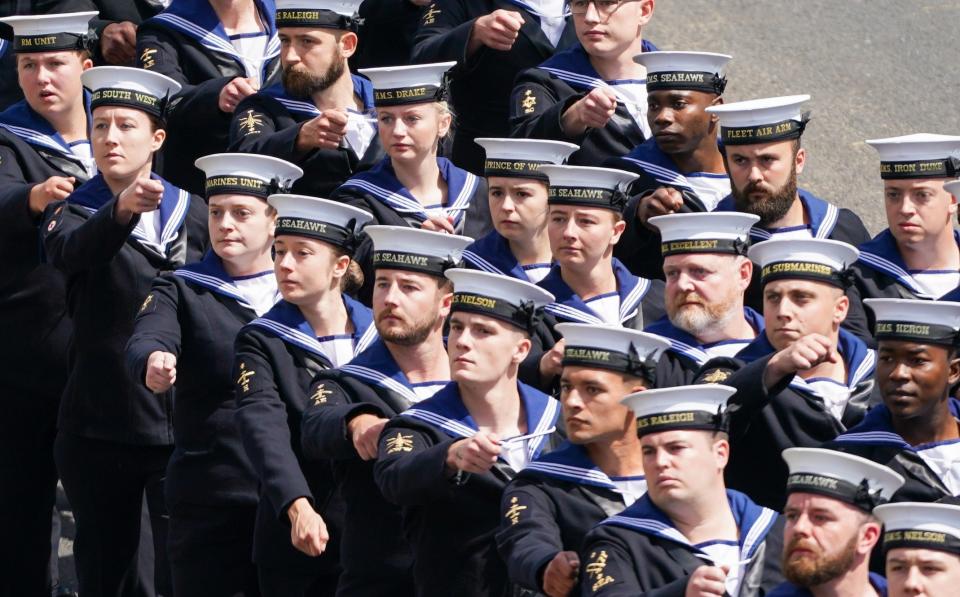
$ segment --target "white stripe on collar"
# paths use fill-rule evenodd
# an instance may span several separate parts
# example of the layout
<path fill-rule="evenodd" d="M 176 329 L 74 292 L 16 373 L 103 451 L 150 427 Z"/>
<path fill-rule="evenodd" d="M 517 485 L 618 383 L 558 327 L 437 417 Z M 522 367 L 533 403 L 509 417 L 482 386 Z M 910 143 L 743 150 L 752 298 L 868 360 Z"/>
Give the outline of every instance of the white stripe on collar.
<path fill-rule="evenodd" d="M 372 342 L 378 338 L 378 333 L 376 327 L 372 321 L 368 326 L 366 330 L 357 342 L 354 351 L 355 355 L 360 353 L 366 349 Z"/>
<path fill-rule="evenodd" d="M 206 30 L 192 22 L 177 15 L 165 12 L 161 13 L 152 18 L 192 33 L 197 37 L 201 45 L 211 50 L 227 54 L 244 64 L 241 56 L 233 45 L 211 32 Z M 266 47 L 264 58 L 264 63 L 279 54 L 280 44 L 278 35 L 274 32 Z"/>
<path fill-rule="evenodd" d="M 671 338 L 667 338 L 671 344 L 670 349 L 675 352 L 684 355 L 688 357 L 699 365 L 702 365 L 710 359 L 710 356 L 703 350 L 680 341 Z"/>
<path fill-rule="evenodd" d="M 929 294 L 926 290 L 911 274 L 894 263 L 879 255 L 871 252 L 861 251 L 859 259 L 888 274 L 897 279 L 899 283 L 906 287 L 918 297 L 926 299 L 933 299 L 937 298 Z"/>
<path fill-rule="evenodd" d="M 625 157 L 626 161 L 632 162 L 639 166 L 650 175 L 659 183 L 672 185 L 681 186 L 693 191 L 692 187 L 686 177 L 682 174 L 668 169 L 653 163 L 640 160 L 635 158 Z"/>
<path fill-rule="evenodd" d="M 577 84 L 585 85 L 592 88 L 603 88 L 612 91 L 620 103 L 627 105 L 634 105 L 638 103 L 627 97 L 621 92 L 604 80 L 552 67 L 547 67 L 539 66 L 540 69 L 550 73 L 562 80 Z"/>
<path fill-rule="evenodd" d="M 233 298 L 242 306 L 255 311 L 254 307 L 250 305 L 239 291 L 235 285 L 224 281 L 219 278 L 183 269 L 174 270 L 174 275 L 191 281 L 200 285 L 214 290 Z"/>
<path fill-rule="evenodd" d="M 569 479 L 573 481 L 584 480 L 600 485 L 609 489 L 615 490 L 616 486 L 613 482 L 606 474 L 601 471 L 557 463 L 534 461 L 529 464 L 526 468 L 529 470 L 538 471 L 551 475 L 555 475 Z"/>
<path fill-rule="evenodd" d="M 416 408 L 412 408 L 403 412 L 402 415 L 422 420 L 432 425 L 439 427 L 456 436 L 467 438 L 473 437 L 478 431 L 457 421 L 432 412 Z"/>
<path fill-rule="evenodd" d="M 50 136 L 28 128 L 8 124 L 4 123 L 0 123 L 0 127 L 4 128 L 16 136 L 25 139 L 26 141 L 52 149 L 62 154 L 75 157 L 69 149 L 62 146 L 58 143 Z"/>
<path fill-rule="evenodd" d="M 322 346 L 316 339 L 296 329 L 290 327 L 286 325 L 260 316 L 249 324 L 261 327 L 276 334 L 286 341 L 301 347 L 329 361 L 330 360 L 323 350 Z"/>
<path fill-rule="evenodd" d="M 420 401 L 417 395 L 411 389 L 394 379 L 384 375 L 376 370 L 357 365 L 349 364 L 340 368 L 341 371 L 372 382 L 404 397 L 410 404 L 414 404 Z"/>
<path fill-rule="evenodd" d="M 176 239 L 179 233 L 180 226 L 182 225 L 185 218 L 190 201 L 190 196 L 188 192 L 182 189 L 178 192 L 177 201 L 174 211 L 170 213 L 162 231 L 159 241 L 159 248 L 165 251 L 170 242 Z M 130 234 L 139 241 L 148 245 L 154 245 L 143 232 L 140 220 Z"/>
<path fill-rule="evenodd" d="M 462 253 L 462 258 L 466 261 L 472 264 L 481 270 L 496 274 L 504 275 L 508 275 L 507 272 L 504 272 L 476 253 L 465 249 Z"/>

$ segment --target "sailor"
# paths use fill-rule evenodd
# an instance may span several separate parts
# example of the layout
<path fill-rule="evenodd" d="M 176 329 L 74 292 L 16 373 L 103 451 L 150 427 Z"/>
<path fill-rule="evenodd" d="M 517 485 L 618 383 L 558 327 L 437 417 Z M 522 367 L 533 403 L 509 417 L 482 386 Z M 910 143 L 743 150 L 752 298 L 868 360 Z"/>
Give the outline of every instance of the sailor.
<path fill-rule="evenodd" d="M 960 136 L 916 134 L 907 136 L 866 141 L 879 152 L 884 196 L 883 202 L 888 228 L 860 247 L 860 259 L 854 267 L 857 287 L 862 298 L 904 298 L 937 299 L 960 286 L 960 234 L 954 231 L 953 224 L 957 211 L 957 199 L 944 184 L 960 175 Z"/>
<path fill-rule="evenodd" d="M 583 595 L 611 595 L 672 594 L 692 596 L 760 596 L 781 582 L 780 557 L 783 522 L 775 511 L 757 505 L 744 494 L 725 488 L 723 474 L 730 448 L 726 430 L 725 402 L 736 390 L 716 383 L 644 391 L 626 396 L 623 401 L 635 414 L 648 493 L 622 512 L 604 520 L 588 534 L 581 549 L 582 575 L 581 591 Z"/>
<path fill-rule="evenodd" d="M 540 282 L 548 273 L 552 264 L 552 256 L 547 230 L 549 178 L 539 168 L 544 165 L 561 164 L 578 146 L 564 142 L 523 139 L 478 138 L 475 142 L 485 150 L 484 174 L 486 178 L 490 216 L 494 230 L 470 245 L 462 256 L 468 267 L 512 277 L 534 283 Z"/>
<path fill-rule="evenodd" d="M 761 335 L 737 354 L 730 369 L 737 371 L 722 382 L 739 390 L 729 403 L 736 406 L 730 417 L 731 457 L 726 473 L 727 483 L 761 504 L 781 511 L 786 497 L 784 490 L 788 471 L 779 453 L 789 447 L 817 447 L 860 422 L 869 408 L 880 403 L 880 393 L 873 380 L 877 354 L 854 335 L 840 327 L 849 307 L 843 287 L 849 283 L 848 268 L 857 258 L 856 248 L 838 241 L 805 239 L 770 240 L 752 246 L 748 254 L 761 272 L 766 328 Z M 705 364 L 704 369 L 724 368 L 728 360 L 716 359 Z"/>
<path fill-rule="evenodd" d="M 307 390 L 314 375 L 320 370 L 345 365 L 377 338 L 370 310 L 344 293 L 344 285 L 356 285 L 350 256 L 360 227 L 370 220 L 365 212 L 332 201 L 298 195 L 276 194 L 267 199 L 277 212 L 274 271 L 283 298 L 264 315 L 244 326 L 236 337 L 233 373 L 237 405 L 236 416 L 243 444 L 259 482 L 260 492 L 254 539 L 253 559 L 257 566 L 261 591 L 264 596 L 334 595 L 339 574 L 339 545 L 343 538 L 343 504 L 334 483 L 329 462 L 305 460 L 301 450 L 300 421 L 308 401 Z"/>
<path fill-rule="evenodd" d="M 42 263 L 39 250 L 41 215 L 48 204 L 66 198 L 73 189 L 89 179 L 95 171 L 88 138 L 87 102 L 80 79 L 82 70 L 91 67 L 88 30 L 96 11 L 57 15 L 8 17 L 0 20 L 13 28 L 13 43 L 0 41 L 15 70 L 5 71 L 25 97 L 0 113 L 0 257 L 0 326 L 19 341 L 5 343 L 0 352 L 0 391 L 5 397 L 0 403 L 0 487 L 8 488 L 0 493 L 0 528 L 7 529 L 0 540 L 0 560 L 11 595 L 41 595 L 50 593 L 48 570 L 51 548 L 51 513 L 55 500 L 57 477 L 53 454 L 58 403 L 67 377 L 67 347 L 71 333 L 63 275 L 52 266 Z"/>
<path fill-rule="evenodd" d="M 482 173 L 484 156 L 473 142 L 478 137 L 509 137 L 510 99 L 516 76 L 578 42 L 566 0 L 435 0 L 422 12 L 421 27 L 414 40 L 412 62 L 458 61 L 458 66 L 451 70 L 451 91 L 453 108 L 458 117 L 457 133 L 454 138 L 451 158 L 457 165 L 478 175 Z"/>
<path fill-rule="evenodd" d="M 672 385 L 691 384 L 701 366 L 714 357 L 733 356 L 756 338 L 764 329 L 764 318 L 751 308 L 744 306 L 744 294 L 753 276 L 753 264 L 746 255 L 749 244 L 749 232 L 758 219 L 756 215 L 735 213 L 685 213 L 656 216 L 648 221 L 659 230 L 660 252 L 663 256 L 664 297 L 665 317 L 648 325 L 644 330 L 667 338 L 671 344 L 668 353 L 674 356 L 688 378 Z"/>
<path fill-rule="evenodd" d="M 655 257 L 660 240 L 656 228 L 647 224 L 649 218 L 683 211 L 698 212 L 711 211 L 732 191 L 718 144 L 718 117 L 705 111 L 707 107 L 722 104 L 722 95 L 726 85 L 726 66 L 731 57 L 727 55 L 701 52 L 657 52 L 643 52 L 633 58 L 647 70 L 647 118 L 653 136 L 624 156 L 607 160 L 604 166 L 636 172 L 641 176 L 630 187 L 631 198 L 624 212 L 627 228 L 615 253 L 635 274 L 650 278 L 664 275 Z"/>
<path fill-rule="evenodd" d="M 442 273 L 458 262 L 469 238 L 405 227 L 371 226 L 365 230 L 374 243 L 375 280 L 372 302 L 374 321 L 379 337 L 345 366 L 320 372 L 312 383 L 301 426 L 303 451 L 306 458 L 332 461 L 337 485 L 345 503 L 345 534 L 341 549 L 342 572 L 337 595 L 378 597 L 382 595 L 413 596 L 415 592 L 412 575 L 413 555 L 402 527 L 400 509 L 384 498 L 374 483 L 373 472 L 381 431 L 389 419 L 436 393 L 451 380 L 443 333 L 452 298 L 452 283 Z"/>
<path fill-rule="evenodd" d="M 193 164 L 197 158 L 227 150 L 231 119 L 239 102 L 253 93 L 278 81 L 280 76 L 280 42 L 276 29 L 274 0 L 173 0 L 161 13 L 146 20 L 137 29 L 136 66 L 163 74 L 182 84 L 182 88 L 169 120 L 170 137 L 163 151 L 161 173 L 175 184 L 201 195 L 205 180 L 204 174 Z"/>
<path fill-rule="evenodd" d="M 298 167 L 275 158 L 243 154 L 216 154 L 199 159 L 197 166 L 207 175 L 208 229 L 212 246 L 203 259 L 156 278 L 150 291 L 151 303 L 138 316 L 126 350 L 126 360 L 131 376 L 157 395 L 177 387 L 172 416 L 174 451 L 167 466 L 164 488 L 170 518 L 168 544 L 174 592 L 178 596 L 259 595 L 256 570 L 251 561 L 255 515 L 258 497 L 256 476 L 242 445 L 234 418 L 233 342 L 242 326 L 271 309 L 278 297 L 272 254 L 276 211 L 266 202 L 269 192 L 286 188 L 303 173 Z"/>
<path fill-rule="evenodd" d="M 706 111 L 720 118 L 720 136 L 731 185 L 731 195 L 718 204 L 716 211 L 738 211 L 758 215 L 760 220 L 751 232 L 752 243 L 777 238 L 808 238 L 837 240 L 856 247 L 870 238 L 859 216 L 848 209 L 838 207 L 797 186 L 797 176 L 802 173 L 806 162 L 806 150 L 801 145 L 801 138 L 810 116 L 802 107 L 810 98 L 806 95 L 759 99 L 710 107 Z M 855 287 L 850 286 L 847 293 L 850 299 L 850 310 L 843 326 L 865 341 L 873 342 Z M 747 304 L 759 310 L 763 303 L 757 275 L 747 294 Z"/>
<path fill-rule="evenodd" d="M 956 356 L 960 332 L 960 304 L 916 299 L 867 299 L 866 304 L 874 312 L 878 345 L 876 379 L 883 403 L 870 410 L 862 422 L 834 440 L 827 446 L 858 455 L 889 467 L 905 477 L 906 483 L 894 497 L 894 501 L 930 502 L 946 497 L 960 495 L 960 470 L 955 464 L 960 455 L 960 402 L 950 395 L 960 378 L 960 359 Z"/>
<path fill-rule="evenodd" d="M 432 396 L 394 417 L 381 432 L 374 477 L 385 498 L 403 508 L 404 526 L 414 554 L 413 576 L 417 595 L 505 596 L 511 594 L 506 568 L 496 551 L 494 536 L 499 526 L 501 496 L 508 482 L 535 458 L 559 444 L 561 438 L 556 429 L 561 407 L 556 400 L 518 381 L 518 368 L 530 347 L 529 330 L 553 296 L 530 283 L 503 276 L 464 269 L 450 269 L 445 274 L 454 284 L 447 344 L 452 382 Z"/>
<path fill-rule="evenodd" d="M 569 0 L 569 7 L 579 43 L 553 55 L 538 66 L 526 70 L 517 75 L 510 103 L 511 136 L 565 141 L 578 144 L 581 148 L 570 157 L 570 164 L 582 166 L 601 166 L 607 158 L 623 156 L 650 137 L 651 133 L 647 118 L 646 68 L 631 59 L 638 54 L 656 50 L 655 45 L 641 38 L 654 12 L 654 0 L 619 1 Z"/>
<path fill-rule="evenodd" d="M 71 193 L 65 202 L 48 205 L 42 230 L 48 261 L 65 274 L 74 330 L 70 345 L 70 374 L 61 402 L 55 451 L 58 469 L 76 520 L 77 573 L 81 593 L 98 595 L 132 593 L 154 595 L 153 557 L 139 551 L 143 496 L 146 492 L 158 560 L 164 561 L 166 522 L 161 483 L 173 443 L 171 420 L 172 391 L 156 395 L 130 378 L 125 368 L 125 345 L 134 328 L 135 314 L 151 308 L 150 288 L 156 276 L 200 259 L 207 245 L 206 207 L 202 199 L 176 187 L 152 173 L 152 163 L 165 138 L 164 119 L 168 102 L 180 85 L 163 75 L 128 67 L 98 67 L 83 72 L 82 83 L 91 90 L 91 144 L 99 174 Z M 160 564 L 158 582 L 164 583 L 168 574 Z"/>
<path fill-rule="evenodd" d="M 909 597 L 913 596 L 944 597 L 955 594 L 960 580 L 960 506 L 953 504 L 897 503 L 882 505 L 875 509 L 874 514 L 884 525 L 883 547 L 886 566 L 886 575 L 890 597 Z"/>
<path fill-rule="evenodd" d="M 497 535 L 498 549 L 508 569 L 511 581 L 522 588 L 550 595 L 568 595 L 578 587 L 581 571 L 578 551 L 587 532 L 604 518 L 617 514 L 642 496 L 646 490 L 641 451 L 633 413 L 619 401 L 626 395 L 653 387 L 656 376 L 656 364 L 668 342 L 656 336 L 629 329 L 576 323 L 561 323 L 556 327 L 566 340 L 559 395 L 567 441 L 529 464 L 508 486 L 501 500 L 500 530 Z"/>
<path fill-rule="evenodd" d="M 870 556 L 881 537 L 881 523 L 871 514 L 874 508 L 887 502 L 904 481 L 903 477 L 886 467 L 852 455 L 818 448 L 787 448 L 782 455 L 789 467 L 784 533 L 783 572 L 788 581 L 768 593 L 768 597 L 809 597 L 835 595 L 886 597 L 886 580 L 880 575 L 869 571 Z"/>
<path fill-rule="evenodd" d="M 356 51 L 358 41 L 356 12 L 362 0 L 278 0 L 275 19 L 280 43 L 281 80 L 265 87 L 242 100 L 235 107 L 230 128 L 229 147 L 231 151 L 263 154 L 287 160 L 310 173 L 295 184 L 292 192 L 325 197 L 352 175 L 377 163 L 384 156 L 371 113 L 373 106 L 373 91 L 370 81 L 350 73 L 348 60 Z"/>

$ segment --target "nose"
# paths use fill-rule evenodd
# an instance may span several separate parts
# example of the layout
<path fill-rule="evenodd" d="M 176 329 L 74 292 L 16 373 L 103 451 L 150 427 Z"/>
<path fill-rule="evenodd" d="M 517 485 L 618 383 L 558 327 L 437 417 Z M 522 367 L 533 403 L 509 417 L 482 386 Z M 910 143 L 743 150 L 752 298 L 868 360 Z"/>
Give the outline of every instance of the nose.
<path fill-rule="evenodd" d="M 383 292 L 382 299 L 383 303 L 388 306 L 397 306 L 398 302 L 397 298 L 399 291 L 398 287 L 396 283 L 391 282 Z"/>
<path fill-rule="evenodd" d="M 922 593 L 923 589 L 923 577 L 917 565 L 911 565 L 905 578 L 903 587 L 906 594 L 909 595 L 918 595 Z"/>
<path fill-rule="evenodd" d="M 561 399 L 562 408 L 567 411 L 577 411 L 582 408 L 583 404 L 580 394 L 576 389 L 573 388 L 562 394 Z"/>
<path fill-rule="evenodd" d="M 802 513 L 797 516 L 796 520 L 789 524 L 793 535 L 809 536 L 810 522 L 809 517 L 804 513 Z"/>
<path fill-rule="evenodd" d="M 888 375 L 888 379 L 899 380 L 907 380 L 910 378 L 909 369 L 903 361 L 897 361 L 891 369 Z"/>
<path fill-rule="evenodd" d="M 235 228 L 234 222 L 232 217 L 229 212 L 225 212 L 219 221 L 219 229 L 225 231 L 231 230 Z"/>
<path fill-rule="evenodd" d="M 654 123 L 664 127 L 668 126 L 674 122 L 672 110 L 664 108 L 649 112 L 652 118 Z"/>
<path fill-rule="evenodd" d="M 916 206 L 909 196 L 904 196 L 900 202 L 899 211 L 901 214 L 908 215 L 912 215 L 917 212 Z"/>
<path fill-rule="evenodd" d="M 684 272 L 677 274 L 676 283 L 678 289 L 684 292 L 691 292 L 695 290 L 695 285 L 694 285 L 692 277 Z"/>
<path fill-rule="evenodd" d="M 276 260 L 276 264 L 279 269 L 285 271 L 293 271 L 294 267 L 294 259 L 291 253 L 288 250 L 283 256 Z"/>
<path fill-rule="evenodd" d="M 576 233 L 577 229 L 576 223 L 572 217 L 564 224 L 562 232 L 564 240 L 565 239 L 571 240 L 576 239 L 577 235 Z"/>
<path fill-rule="evenodd" d="M 657 448 L 653 456 L 653 463 L 657 470 L 663 470 L 668 468 L 670 460 L 669 454 L 666 450 Z"/>
<path fill-rule="evenodd" d="M 762 172 L 759 166 L 755 165 L 750 168 L 748 177 L 748 181 L 752 183 L 759 183 L 764 181 L 764 177 Z"/>
<path fill-rule="evenodd" d="M 592 2 L 588 2 L 586 12 L 584 15 L 584 21 L 587 23 L 593 23 L 593 24 L 601 22 L 601 19 L 599 11 L 595 2 L 591 1 Z"/>
<path fill-rule="evenodd" d="M 407 133 L 405 124 L 403 123 L 401 119 L 398 118 L 393 120 L 393 128 L 392 132 L 394 137 L 400 138 L 404 137 Z"/>
<path fill-rule="evenodd" d="M 509 212 L 515 211 L 515 204 L 511 194 L 506 193 L 501 203 L 501 210 Z"/>
<path fill-rule="evenodd" d="M 300 63 L 300 58 L 298 52 L 297 52 L 293 43 L 288 43 L 283 45 L 281 52 L 282 63 L 285 66 L 295 65 Z"/>

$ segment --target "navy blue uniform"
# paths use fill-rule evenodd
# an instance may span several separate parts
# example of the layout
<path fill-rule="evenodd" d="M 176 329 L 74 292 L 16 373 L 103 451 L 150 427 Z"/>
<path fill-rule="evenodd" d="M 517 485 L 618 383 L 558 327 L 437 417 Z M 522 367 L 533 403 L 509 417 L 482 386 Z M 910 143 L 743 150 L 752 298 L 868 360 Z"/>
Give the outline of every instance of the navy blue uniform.
<path fill-rule="evenodd" d="M 170 516 L 169 553 L 176 596 L 258 595 L 256 571 L 252 563 L 253 531 L 258 493 L 256 476 L 242 445 L 235 420 L 234 380 L 232 376 L 234 339 L 241 328 L 257 315 L 226 273 L 219 258 L 211 250 L 202 260 L 156 278 L 150 292 L 151 302 L 139 314 L 126 350 L 127 364 L 132 378 L 143 384 L 148 358 L 155 351 L 169 352 L 177 357 L 176 397 L 172 412 L 174 449 L 167 468 L 164 490 Z"/>
<path fill-rule="evenodd" d="M 308 391 L 312 378 L 321 370 L 330 368 L 331 362 L 314 336 L 312 329 L 295 305 L 281 300 L 274 308 L 242 329 L 236 339 L 234 372 L 237 418 L 244 447 L 252 463 L 260 484 L 253 557 L 260 574 L 261 589 L 265 596 L 282 595 L 334 595 L 339 574 L 339 545 L 343 538 L 343 501 L 337 490 L 330 462 L 304 459 L 301 448 L 301 419 L 308 402 Z M 297 550 L 291 542 L 287 508 L 299 497 L 307 498 L 326 523 L 330 537 L 326 552 L 314 559 Z M 370 310 L 345 296 L 344 303 L 353 326 L 355 347 L 361 350 L 377 337 Z"/>
<path fill-rule="evenodd" d="M 423 13 L 421 26 L 415 38 L 412 61 L 418 63 L 454 61 L 459 62 L 451 71 L 451 93 L 455 112 L 458 116 L 452 159 L 459 166 L 477 174 L 483 174 L 484 154 L 482 148 L 474 143 L 476 137 L 508 137 L 510 132 L 508 106 L 516 75 L 543 62 L 556 52 L 577 43 L 575 31 L 570 17 L 555 47 L 541 29 L 540 20 L 523 2 L 506 0 L 437 0 Z M 505 52 L 482 46 L 468 59 L 466 50 L 476 19 L 499 9 L 518 12 L 524 21 L 512 48 Z"/>
<path fill-rule="evenodd" d="M 700 546 L 690 544 L 669 519 L 646 495 L 620 514 L 604 520 L 587 535 L 580 558 L 582 570 L 581 594 L 587 596 L 683 596 L 690 576 L 697 568 L 711 563 L 712 559 Z M 738 543 L 740 560 L 750 560 L 741 571 L 740 587 L 734 597 L 761 597 L 784 580 L 780 570 L 783 521 L 775 511 L 761 507 L 739 492 L 727 490 L 728 501 L 740 532 Z"/>
<path fill-rule="evenodd" d="M 773 589 L 773 591 L 767 594 L 767 597 L 813 597 L 813 594 L 807 588 L 799 587 L 789 582 L 785 582 Z M 876 573 L 872 572 L 869 575 L 869 583 L 880 597 L 887 597 L 887 582 L 885 578 Z"/>
<path fill-rule="evenodd" d="M 150 307 L 149 291 L 156 276 L 200 257 L 207 243 L 205 203 L 161 179 L 164 189 L 159 211 L 162 247 L 146 240 L 137 215 L 126 226 L 117 223 L 114 213 L 117 201 L 100 174 L 72 193 L 67 201 L 48 206 L 43 232 L 44 245 L 49 261 L 67 276 L 67 305 L 75 327 L 70 349 L 70 372 L 59 409 L 56 457 L 64 488 L 73 507 L 77 525 L 77 563 L 81 592 L 88 594 L 152 594 L 151 570 L 137 570 L 138 565 L 152 564 L 147 557 L 138 562 L 143 494 L 146 489 L 155 520 L 164 510 L 159 490 L 173 438 L 170 416 L 172 392 L 157 396 L 130 378 L 125 368 L 125 345 L 133 330 L 136 313 Z M 156 541 L 162 547 L 164 524 L 155 524 Z"/>
<path fill-rule="evenodd" d="M 299 166 L 308 174 L 293 183 L 291 192 L 318 197 L 329 197 L 331 192 L 356 173 L 370 168 L 382 159 L 384 153 L 377 133 L 362 155 L 358 155 L 350 146 L 334 149 L 315 149 L 305 152 L 297 151 L 296 140 L 303 123 L 321 114 L 311 100 L 290 96 L 280 83 L 276 83 L 241 101 L 234 113 L 230 128 L 229 151 L 262 154 L 286 160 Z M 373 107 L 373 89 L 369 80 L 353 75 L 355 97 L 361 102 L 365 114 L 369 114 Z"/>
<path fill-rule="evenodd" d="M 517 474 L 504 491 L 501 503 L 500 529 L 496 537 L 499 552 L 507 566 L 510 580 L 517 585 L 532 591 L 543 591 L 543 577 L 547 565 L 561 551 L 579 552 L 586 534 L 599 522 L 622 511 L 628 504 L 611 479 L 594 464 L 583 447 L 565 442 L 555 450 L 540 457 Z"/>
<path fill-rule="evenodd" d="M 782 450 L 792 447 L 818 447 L 861 421 L 868 409 L 880 403 L 879 391 L 873 379 L 876 363 L 876 353 L 851 333 L 841 329 L 837 350 L 846 364 L 849 398 L 839 419 L 831 413 L 828 402 L 805 380 L 795 375 L 789 375 L 767 389 L 763 382 L 765 367 L 776 352 L 764 333 L 739 353 L 735 359 L 720 358 L 709 361 L 703 368 L 705 372 L 734 372 L 720 382 L 738 389 L 728 402 L 737 408 L 730 411 L 730 433 L 731 454 L 725 473 L 728 487 L 744 492 L 759 504 L 780 511 L 786 502 L 786 481 L 790 471 L 781 457 Z"/>
<path fill-rule="evenodd" d="M 373 479 L 374 462 L 360 460 L 348 431 L 348 423 L 357 415 L 370 414 L 389 419 L 419 401 L 410 382 L 399 368 L 385 344 L 378 340 L 345 367 L 320 372 L 309 389 L 310 400 L 303 415 L 302 428 L 303 450 L 306 458 L 332 460 L 337 483 L 346 505 L 345 527 L 351 530 L 344 538 L 341 549 L 342 574 L 337 594 L 344 596 L 414 595 L 412 570 L 413 555 L 402 531 L 400 509 L 383 498 Z"/>
<path fill-rule="evenodd" d="M 646 140 L 645 134 L 623 103 L 618 101 L 615 114 L 602 129 L 587 129 L 582 135 L 572 136 L 564 132 L 561 123 L 563 112 L 595 88 L 607 86 L 591 64 L 587 53 L 579 43 L 572 47 L 558 53 L 538 66 L 522 72 L 517 76 L 510 102 L 510 137 L 548 139 L 575 143 L 581 147 L 566 160 L 569 165 L 600 166 L 609 158 L 623 156 Z M 655 45 L 643 40 L 643 52 L 656 51 Z"/>
<path fill-rule="evenodd" d="M 510 594 L 505 565 L 496 552 L 494 536 L 499 526 L 501 494 L 516 472 L 502 460 L 485 474 L 464 474 L 459 482 L 445 473 L 445 461 L 448 449 L 456 441 L 473 436 L 478 430 L 461 399 L 457 385 L 451 383 L 432 397 L 403 412 L 388 423 L 381 434 L 378 457 L 374 470 L 376 483 L 387 500 L 403 507 L 403 522 L 406 536 L 413 549 L 416 594 L 423 597 L 441 595 L 498 597 Z M 525 408 L 528 433 L 542 433 L 554 428 L 554 433 L 530 439 L 527 446 L 528 457 L 532 458 L 559 443 L 561 439 L 555 428 L 560 408 L 559 403 L 531 387 L 519 384 L 520 395 Z"/>
<path fill-rule="evenodd" d="M 937 443 L 933 442 L 914 447 L 907 443 L 893 428 L 891 414 L 885 405 L 881 404 L 869 412 L 860 424 L 828 443 L 825 447 L 853 454 L 889 467 L 904 477 L 907 481 L 893 496 L 891 502 L 934 502 L 946 497 L 956 497 L 936 472 L 923 459 L 919 453 L 919 448 L 936 447 Z M 950 413 L 955 418 L 960 418 L 960 400 L 948 397 Z"/>
<path fill-rule="evenodd" d="M 222 112 L 218 106 L 221 89 L 234 78 L 251 76 L 241 56 L 235 49 L 212 7 L 206 0 L 175 0 L 168 9 L 142 23 L 137 29 L 137 66 L 168 76 L 184 86 L 174 102 L 176 106 L 167 119 L 168 138 L 163 148 L 161 173 L 175 184 L 195 193 L 202 193 L 204 188 L 204 174 L 194 167 L 194 161 L 199 157 L 227 151 L 232 114 Z M 268 43 L 259 76 L 264 88 L 279 79 L 280 69 L 279 53 L 280 45 L 275 26 L 275 8 L 273 0 L 254 0 Z"/>

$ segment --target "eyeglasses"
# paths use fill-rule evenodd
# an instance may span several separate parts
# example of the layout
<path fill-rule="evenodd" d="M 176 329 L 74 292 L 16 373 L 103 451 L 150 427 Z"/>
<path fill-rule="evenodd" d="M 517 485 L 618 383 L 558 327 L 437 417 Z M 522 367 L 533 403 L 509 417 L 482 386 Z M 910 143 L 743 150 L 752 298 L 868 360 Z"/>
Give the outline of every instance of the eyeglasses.
<path fill-rule="evenodd" d="M 582 16 L 587 13 L 589 5 L 593 4 L 600 17 L 608 17 L 618 10 L 622 4 L 638 0 L 569 0 L 570 14 L 577 16 Z"/>

